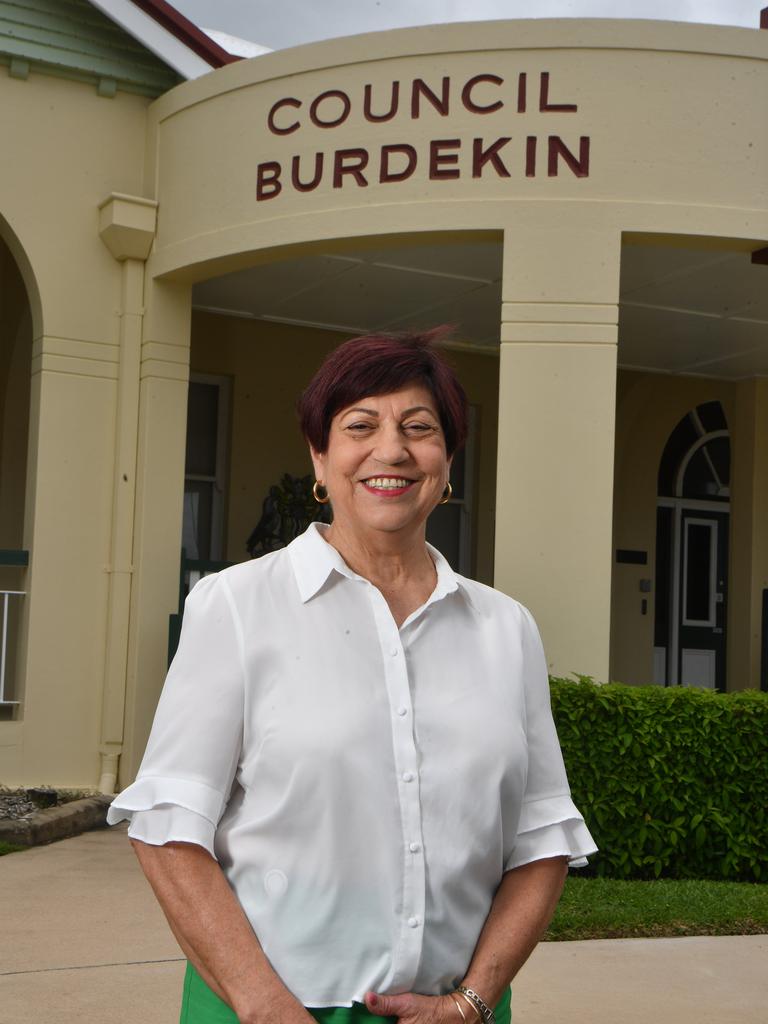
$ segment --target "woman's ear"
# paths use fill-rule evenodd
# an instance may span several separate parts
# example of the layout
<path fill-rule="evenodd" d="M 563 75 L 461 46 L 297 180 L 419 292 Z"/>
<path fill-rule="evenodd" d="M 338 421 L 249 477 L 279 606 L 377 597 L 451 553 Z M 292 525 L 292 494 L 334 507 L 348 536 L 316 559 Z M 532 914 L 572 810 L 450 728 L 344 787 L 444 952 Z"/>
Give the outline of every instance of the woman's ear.
<path fill-rule="evenodd" d="M 324 455 L 318 452 L 310 444 L 309 449 L 314 469 L 315 479 L 321 482 L 324 482 L 325 469 L 325 459 Z"/>

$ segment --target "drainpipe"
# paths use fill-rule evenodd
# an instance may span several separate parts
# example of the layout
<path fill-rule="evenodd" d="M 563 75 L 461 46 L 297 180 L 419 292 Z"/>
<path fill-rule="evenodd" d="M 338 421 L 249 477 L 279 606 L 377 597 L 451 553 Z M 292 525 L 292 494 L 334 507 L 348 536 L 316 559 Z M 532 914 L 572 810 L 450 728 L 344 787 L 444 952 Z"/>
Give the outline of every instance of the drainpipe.
<path fill-rule="evenodd" d="M 133 568 L 133 525 L 136 488 L 140 374 L 145 264 L 155 235 L 157 202 L 144 198 L 112 193 L 99 206 L 101 238 L 115 259 L 122 263 L 122 280 L 119 316 L 119 347 L 110 558 L 106 571 L 108 575 L 107 617 L 99 750 L 100 758 L 99 791 L 114 794 L 123 742 L 130 605 Z"/>

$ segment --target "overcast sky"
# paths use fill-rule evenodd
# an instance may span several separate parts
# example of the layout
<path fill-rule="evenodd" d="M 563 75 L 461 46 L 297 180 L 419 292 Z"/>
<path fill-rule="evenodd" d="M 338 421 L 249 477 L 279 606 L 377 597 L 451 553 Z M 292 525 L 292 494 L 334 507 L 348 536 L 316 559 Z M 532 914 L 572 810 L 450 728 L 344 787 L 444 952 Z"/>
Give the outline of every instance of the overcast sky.
<path fill-rule="evenodd" d="M 280 48 L 321 39 L 365 32 L 423 24 L 505 18 L 546 17 L 614 17 L 687 21 L 758 28 L 761 6 L 768 6 L 768 0 L 276 0 L 170 0 L 177 8 L 199 26 L 223 31 L 272 48 Z"/>

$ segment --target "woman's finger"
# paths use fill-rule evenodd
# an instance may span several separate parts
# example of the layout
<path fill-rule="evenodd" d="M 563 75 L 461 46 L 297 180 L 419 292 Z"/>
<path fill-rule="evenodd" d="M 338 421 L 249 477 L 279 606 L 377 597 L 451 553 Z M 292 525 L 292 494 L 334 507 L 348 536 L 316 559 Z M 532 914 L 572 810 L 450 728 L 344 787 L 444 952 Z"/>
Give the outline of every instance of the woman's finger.
<path fill-rule="evenodd" d="M 365 1004 L 371 1013 L 378 1016 L 395 1017 L 403 1024 L 461 1024 L 455 1005 L 448 997 L 431 997 L 408 993 L 390 996 L 369 992 L 365 998 Z"/>
<path fill-rule="evenodd" d="M 389 996 L 370 992 L 365 995 L 365 1003 L 370 1012 L 377 1016 L 390 1016 L 399 1017 L 403 1016 L 413 1009 L 413 1001 L 415 997 L 410 993 Z"/>

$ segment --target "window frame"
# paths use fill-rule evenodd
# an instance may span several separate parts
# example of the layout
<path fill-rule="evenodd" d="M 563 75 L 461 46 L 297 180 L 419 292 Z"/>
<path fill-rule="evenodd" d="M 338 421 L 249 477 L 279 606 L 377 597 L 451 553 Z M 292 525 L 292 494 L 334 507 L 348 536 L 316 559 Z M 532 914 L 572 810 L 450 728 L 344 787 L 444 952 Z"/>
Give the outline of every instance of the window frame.
<path fill-rule="evenodd" d="M 189 378 L 189 385 L 195 383 L 218 387 L 218 402 L 216 428 L 215 471 L 213 475 L 187 473 L 185 466 L 184 485 L 184 494 L 187 494 L 187 481 L 212 483 L 211 524 L 209 554 L 210 561 L 222 560 L 225 543 L 225 502 L 227 491 L 229 440 L 229 430 L 232 382 L 230 376 L 191 372 Z"/>

